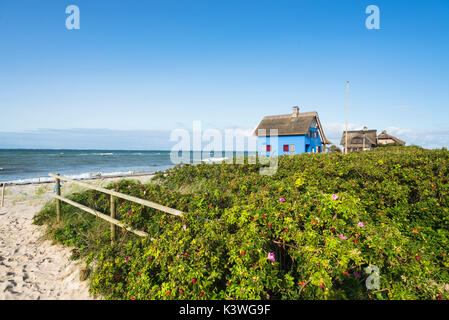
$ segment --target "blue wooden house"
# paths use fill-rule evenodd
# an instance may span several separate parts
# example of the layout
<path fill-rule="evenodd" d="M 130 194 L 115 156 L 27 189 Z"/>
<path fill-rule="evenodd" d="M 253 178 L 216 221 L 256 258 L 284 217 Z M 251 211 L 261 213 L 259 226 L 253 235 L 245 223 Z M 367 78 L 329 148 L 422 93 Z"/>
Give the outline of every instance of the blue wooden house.
<path fill-rule="evenodd" d="M 299 108 L 295 106 L 291 114 L 268 116 L 264 117 L 253 134 L 257 136 L 257 147 L 259 153 L 266 156 L 290 154 L 311 153 L 320 153 L 325 151 L 326 144 L 331 143 L 325 137 L 317 112 L 306 112 L 300 113 Z M 274 129 L 277 129 L 277 136 L 275 136 Z"/>

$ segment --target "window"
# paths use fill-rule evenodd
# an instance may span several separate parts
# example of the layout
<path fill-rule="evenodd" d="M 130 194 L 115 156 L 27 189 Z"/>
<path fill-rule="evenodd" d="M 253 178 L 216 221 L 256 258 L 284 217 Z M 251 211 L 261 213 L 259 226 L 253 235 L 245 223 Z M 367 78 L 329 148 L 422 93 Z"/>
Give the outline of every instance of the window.
<path fill-rule="evenodd" d="M 266 145 L 262 145 L 262 150 L 260 151 L 265 152 L 266 152 Z"/>
<path fill-rule="evenodd" d="M 266 151 L 269 152 L 271 151 L 271 145 L 266 145 Z"/>
<path fill-rule="evenodd" d="M 284 152 L 288 152 L 289 150 L 289 145 L 285 144 L 284 146 L 283 144 L 283 150 Z"/>
<path fill-rule="evenodd" d="M 294 151 L 295 153 L 295 145 L 291 144 L 293 145 L 289 145 L 289 151 L 293 153 Z"/>

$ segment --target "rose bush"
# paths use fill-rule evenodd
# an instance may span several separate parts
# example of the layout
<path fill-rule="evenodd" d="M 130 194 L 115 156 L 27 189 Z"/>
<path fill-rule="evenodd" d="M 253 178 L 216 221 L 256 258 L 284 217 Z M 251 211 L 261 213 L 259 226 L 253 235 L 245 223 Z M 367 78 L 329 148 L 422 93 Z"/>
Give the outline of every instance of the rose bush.
<path fill-rule="evenodd" d="M 427 150 L 416 147 L 390 147 L 362 153 L 340 154 L 307 154 L 280 157 L 277 173 L 272 176 L 259 175 L 260 165 L 248 164 L 233 165 L 221 164 L 182 165 L 157 174 L 151 183 L 146 185 L 124 180 L 109 186 L 115 190 L 181 210 L 186 213 L 182 219 L 126 201 L 117 204 L 118 218 L 135 228 L 148 232 L 156 241 L 122 233 L 118 246 L 110 247 L 107 241 L 109 229 L 104 226 L 104 233 L 95 239 L 87 237 L 90 225 L 70 217 L 68 206 L 63 206 L 64 218 L 72 222 L 52 229 L 53 236 L 66 244 L 79 246 L 95 265 L 91 278 L 91 291 L 112 299 L 447 299 L 449 295 L 449 166 L 449 153 L 445 150 Z M 84 204 L 108 212 L 107 198 L 92 190 L 72 196 Z M 368 289 L 365 282 L 370 274 L 365 270 L 370 264 L 379 267 L 379 289 Z M 37 223 L 53 223 L 54 207 L 50 204 L 35 217 Z"/>

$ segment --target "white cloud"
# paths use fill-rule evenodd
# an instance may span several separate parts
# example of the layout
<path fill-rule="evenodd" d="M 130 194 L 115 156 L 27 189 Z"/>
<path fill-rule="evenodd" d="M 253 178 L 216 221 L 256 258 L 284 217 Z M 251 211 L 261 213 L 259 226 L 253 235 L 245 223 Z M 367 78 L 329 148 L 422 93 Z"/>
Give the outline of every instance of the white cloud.
<path fill-rule="evenodd" d="M 414 109 L 414 108 L 408 105 L 404 105 L 396 107 L 396 109 L 400 110 L 401 111 L 410 111 Z"/>
<path fill-rule="evenodd" d="M 112 150 L 116 149 L 143 150 L 169 150 L 172 144 L 169 140 L 169 131 L 164 131 L 136 130 L 134 131 L 102 129 L 41 129 L 37 130 L 22 132 L 0 132 L 0 148 L 28 148 L 32 149 L 36 148 L 61 149 L 99 149 Z"/>
<path fill-rule="evenodd" d="M 419 145 L 426 148 L 434 148 L 449 147 L 449 129 L 437 130 L 427 130 L 409 129 L 393 127 L 390 127 L 386 129 L 388 133 L 392 134 L 405 141 L 406 141 L 407 145 L 413 145 L 411 144 Z"/>
<path fill-rule="evenodd" d="M 50 129 L 40 129 L 40 130 L 21 132 L 0 132 L 0 148 L 57 148 L 80 149 L 148 149 L 170 150 L 174 143 L 169 140 L 170 135 L 170 131 L 154 131 L 146 130 L 136 131 L 97 129 L 70 129 L 66 130 Z M 385 128 L 368 128 L 371 129 L 377 129 L 379 133 L 383 130 L 387 130 L 389 134 L 393 135 L 406 142 L 407 145 L 418 145 L 427 148 L 434 148 L 449 147 L 449 129 L 442 129 L 438 130 L 402 128 L 393 126 Z M 327 138 L 338 147 L 345 128 L 345 123 L 331 122 L 333 123 L 323 123 L 324 130 Z M 251 136 L 256 128 L 228 128 L 233 130 L 234 137 L 244 137 L 247 142 L 250 146 L 255 143 L 257 137 Z M 349 130 L 359 130 L 363 128 L 363 125 L 351 123 L 347 125 Z M 225 130 L 219 130 L 224 137 Z"/>
<path fill-rule="evenodd" d="M 449 147 L 449 129 L 436 130 L 422 129 L 403 128 L 391 126 L 386 128 L 376 128 L 379 133 L 385 129 L 388 133 L 406 142 L 407 145 L 418 145 L 427 148 L 434 148 Z M 336 145 L 339 145 L 342 135 L 345 130 L 345 124 L 335 122 L 333 123 L 323 123 L 324 130 L 327 138 Z M 351 123 L 347 125 L 349 130 L 361 130 L 364 126 L 362 125 Z"/>

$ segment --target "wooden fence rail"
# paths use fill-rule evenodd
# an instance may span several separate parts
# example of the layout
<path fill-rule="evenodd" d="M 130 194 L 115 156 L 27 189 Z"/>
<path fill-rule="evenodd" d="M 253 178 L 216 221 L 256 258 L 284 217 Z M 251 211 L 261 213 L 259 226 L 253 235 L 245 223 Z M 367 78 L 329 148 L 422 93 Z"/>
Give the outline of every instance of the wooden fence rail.
<path fill-rule="evenodd" d="M 128 195 L 104 188 L 68 178 L 60 175 L 51 173 L 48 175 L 55 178 L 55 188 L 56 194 L 50 194 L 56 200 L 57 220 L 60 221 L 61 211 L 60 201 L 63 201 L 71 205 L 109 222 L 111 226 L 111 244 L 115 244 L 115 226 L 118 226 L 127 230 L 141 237 L 147 237 L 150 235 L 145 232 L 133 229 L 115 218 L 116 209 L 115 204 L 115 198 L 119 198 L 133 202 L 156 209 L 169 214 L 182 217 L 184 212 L 161 205 L 153 202 Z M 61 180 L 71 182 L 92 190 L 94 190 L 108 194 L 111 196 L 110 201 L 110 216 L 61 196 L 60 191 L 61 186 L 60 183 Z"/>

